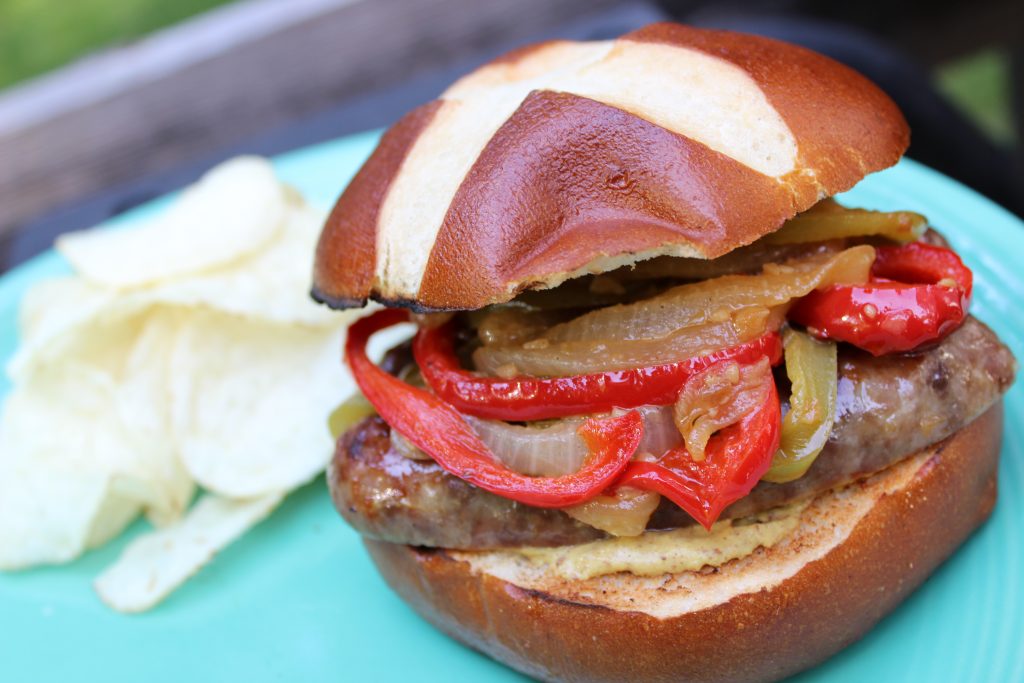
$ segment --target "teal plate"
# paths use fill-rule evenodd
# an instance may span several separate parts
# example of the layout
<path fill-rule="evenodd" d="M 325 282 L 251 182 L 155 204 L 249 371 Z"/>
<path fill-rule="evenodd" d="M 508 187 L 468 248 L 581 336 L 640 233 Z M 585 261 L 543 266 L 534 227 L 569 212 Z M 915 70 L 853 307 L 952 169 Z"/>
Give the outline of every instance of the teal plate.
<path fill-rule="evenodd" d="M 446 638 L 422 621 L 389 590 L 376 573 L 356 534 L 337 518 L 321 479 L 291 495 L 278 512 L 228 549 L 164 603 L 149 613 L 127 617 L 107 610 L 92 593 L 91 580 L 118 556 L 128 539 L 146 528 L 140 521 L 123 538 L 68 565 L 0 576 L 0 681 L 146 681 L 378 681 L 523 680 L 516 673 Z M 993 518 L 912 597 L 861 641 L 820 667 L 799 677 L 800 683 L 877 680 L 924 681 L 1024 681 L 1024 545 L 1019 525 L 1024 519 L 1024 387 L 1019 383 L 1007 396 L 1007 423 L 1000 475 L 1000 496 Z M 1024 223 L 982 197 L 922 165 L 904 159 L 898 166 L 868 178 L 845 197 L 850 204 L 881 209 L 908 209 L 925 213 L 950 239 L 976 273 L 974 313 L 995 328 L 1020 358 L 1024 358 L 1024 320 L 1017 303 L 1024 293 Z M 281 177 L 303 190 L 314 204 L 327 207 L 372 149 L 378 134 L 368 133 L 288 154 L 275 161 Z M 38 280 L 68 271 L 66 265 L 51 251 L 8 273 L 0 282 L 0 358 L 8 359 L 16 346 L 16 307 L 25 289 Z M 124 215 L 111 224 L 131 225 L 163 209 L 165 198 Z"/>

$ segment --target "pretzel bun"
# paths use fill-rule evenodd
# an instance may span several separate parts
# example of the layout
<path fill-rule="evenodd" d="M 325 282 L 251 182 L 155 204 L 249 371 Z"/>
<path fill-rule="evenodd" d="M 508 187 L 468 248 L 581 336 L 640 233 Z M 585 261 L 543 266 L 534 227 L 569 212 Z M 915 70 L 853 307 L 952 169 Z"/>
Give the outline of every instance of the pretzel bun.
<path fill-rule="evenodd" d="M 552 287 L 571 277 L 605 271 L 663 254 L 712 259 L 756 239 L 821 199 L 854 186 L 865 175 L 896 163 L 908 145 L 910 131 L 895 104 L 872 83 L 843 65 L 805 49 L 766 38 L 666 23 L 652 25 L 608 42 L 545 42 L 507 54 L 460 79 L 437 99 L 414 110 L 393 126 L 338 200 L 326 224 L 317 249 L 313 295 L 336 308 L 361 305 L 368 298 L 421 310 L 473 309 L 509 300 L 524 289 Z"/>
<path fill-rule="evenodd" d="M 714 571 L 643 577 L 623 573 L 581 581 L 560 579 L 540 569 L 529 569 L 507 552 L 461 552 L 425 549 L 368 540 L 363 541 L 389 585 L 426 619 L 451 636 L 531 676 L 551 681 L 773 681 L 812 666 L 863 636 L 877 621 L 901 602 L 989 516 L 996 498 L 996 474 L 1002 427 L 1001 401 L 955 435 L 862 482 L 818 496 L 802 513 L 798 528 L 776 545 L 728 563 Z"/>

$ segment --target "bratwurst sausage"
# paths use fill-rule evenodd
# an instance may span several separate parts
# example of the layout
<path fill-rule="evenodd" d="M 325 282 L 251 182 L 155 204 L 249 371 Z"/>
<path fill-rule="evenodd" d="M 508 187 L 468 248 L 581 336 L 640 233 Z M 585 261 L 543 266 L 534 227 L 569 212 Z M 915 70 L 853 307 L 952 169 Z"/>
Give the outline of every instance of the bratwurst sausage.
<path fill-rule="evenodd" d="M 841 347 L 836 420 L 827 445 L 803 478 L 785 484 L 759 483 L 752 492 L 726 510 L 724 517 L 745 516 L 817 494 L 882 469 L 923 448 L 953 434 L 991 406 L 1010 385 L 1016 368 L 1012 354 L 985 325 L 970 317 L 962 326 L 938 345 L 917 354 L 874 357 L 850 347 Z M 392 449 L 388 426 L 377 416 L 360 423 L 340 439 L 328 476 L 333 499 L 342 516 L 364 536 L 409 545 L 465 549 L 523 546 L 553 546 L 579 543 L 603 537 L 603 533 L 557 510 L 533 508 L 479 489 L 448 473 L 431 461 L 410 460 Z M 671 502 L 664 500 L 651 519 L 649 528 L 669 528 L 693 524 L 692 519 Z"/>

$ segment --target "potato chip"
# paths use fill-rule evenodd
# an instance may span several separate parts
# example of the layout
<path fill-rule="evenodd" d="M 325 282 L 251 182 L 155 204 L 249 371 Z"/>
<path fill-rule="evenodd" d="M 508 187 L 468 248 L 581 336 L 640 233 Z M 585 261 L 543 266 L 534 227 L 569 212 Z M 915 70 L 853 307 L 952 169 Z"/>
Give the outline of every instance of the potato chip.
<path fill-rule="evenodd" d="M 231 313 L 284 323 L 295 323 L 323 326 L 339 326 L 347 316 L 314 302 L 309 295 L 313 255 L 324 217 L 323 213 L 302 205 L 289 205 L 279 234 L 262 249 L 222 267 L 189 277 L 161 282 L 138 292 L 150 301 L 191 306 L 204 306 Z"/>
<path fill-rule="evenodd" d="M 0 466 L 0 522 L 0 570 L 18 570 L 45 564 L 56 564 L 72 560 L 88 549 L 102 544 L 119 534 L 139 513 L 139 504 L 124 498 L 115 498 L 109 494 L 110 477 L 101 472 L 58 468 L 51 462 L 29 467 L 16 467 L 4 461 Z"/>
<path fill-rule="evenodd" d="M 47 362 L 67 356 L 70 346 L 88 339 L 104 340 L 103 328 L 160 304 L 170 304 L 187 308 L 201 306 L 255 318 L 287 323 L 337 327 L 351 316 L 315 303 L 309 296 L 310 262 L 315 245 L 321 217 L 319 213 L 304 207 L 290 207 L 280 235 L 260 250 L 222 268 L 200 274 L 121 291 L 74 277 L 62 278 L 44 282 L 32 289 L 23 302 L 20 315 L 21 345 L 8 366 L 8 374 L 15 379 L 29 371 L 33 363 Z"/>
<path fill-rule="evenodd" d="M 96 286 L 74 277 L 66 277 L 41 282 L 30 289 L 22 300 L 19 312 L 20 344 L 14 356 L 8 364 L 7 372 L 14 380 L 26 374 L 34 364 L 60 359 L 63 351 L 62 344 L 76 338 L 76 332 L 83 326 L 91 323 L 108 312 L 117 300 L 115 292 L 106 288 Z M 120 303 L 119 307 L 125 316 L 132 312 L 126 304 Z"/>
<path fill-rule="evenodd" d="M 329 460 L 334 446 L 326 425 L 329 412 L 356 389 L 341 360 L 344 326 L 352 316 L 315 304 L 309 296 L 312 260 L 324 214 L 308 207 L 296 191 L 277 182 L 266 161 L 242 158 L 215 168 L 164 212 L 137 229 L 92 231 L 64 237 L 57 244 L 78 275 L 37 284 L 25 298 L 20 312 L 21 346 L 7 368 L 15 387 L 0 418 L 0 570 L 66 561 L 116 536 L 142 512 L 161 530 L 139 537 L 96 583 L 102 598 L 117 609 L 133 611 L 151 607 L 278 503 L 285 492 L 315 477 Z M 408 326 L 377 335 L 369 348 L 374 358 L 409 334 Z M 185 512 L 199 483 L 210 492 L 189 512 Z"/>
<path fill-rule="evenodd" d="M 170 304 L 187 307 L 203 306 L 241 315 L 281 322 L 325 326 L 339 326 L 350 316 L 315 303 L 309 295 L 310 264 L 323 217 L 321 213 L 303 205 L 290 204 L 280 233 L 257 251 L 218 268 L 193 275 L 120 290 L 76 277 L 67 277 L 43 282 L 31 289 L 23 300 L 20 315 L 21 345 L 8 367 L 9 374 L 16 378 L 35 362 L 44 362 L 65 355 L 68 339 L 95 336 L 85 326 L 129 316 L 158 304 Z"/>
<path fill-rule="evenodd" d="M 21 345 L 32 344 L 58 336 L 95 317 L 114 300 L 116 293 L 112 290 L 94 285 L 76 277 L 68 276 L 39 282 L 31 287 L 22 298 L 19 310 L 19 328 Z"/>
<path fill-rule="evenodd" d="M 172 308 L 159 308 L 149 314 L 142 329 L 125 354 L 116 391 L 116 411 L 122 422 L 139 442 L 137 458 L 147 462 L 152 478 L 154 491 L 145 501 L 147 517 L 158 526 L 166 525 L 180 518 L 192 498 L 195 488 L 193 480 L 178 457 L 176 439 L 171 426 L 169 379 L 171 354 L 186 312 Z"/>
<path fill-rule="evenodd" d="M 184 192 L 168 209 L 137 228 L 91 230 L 65 235 L 57 239 L 57 248 L 71 263 L 76 272 L 92 282 L 122 288 L 142 285 L 215 267 L 256 251 L 276 235 L 284 218 L 287 200 L 284 186 L 276 179 L 272 168 L 266 160 L 253 157 L 240 157 L 217 166 Z"/>
<path fill-rule="evenodd" d="M 107 541 L 122 530 L 144 503 L 136 496 L 140 490 L 145 498 L 152 486 L 152 475 L 136 461 L 137 442 L 113 411 L 115 386 L 106 375 L 86 366 L 70 363 L 39 370 L 31 382 L 18 386 L 7 399 L 0 422 L 0 568 L 11 569 L 70 560 L 92 545 Z M 116 489 L 113 479 L 120 478 L 127 484 Z"/>
<path fill-rule="evenodd" d="M 170 379 L 173 423 L 183 463 L 196 481 L 211 491 L 230 497 L 251 497 L 294 487 L 309 480 L 327 464 L 333 445 L 325 427 L 328 414 L 341 399 L 353 392 L 353 379 L 341 369 L 341 330 L 280 325 L 207 311 L 195 311 L 184 324 L 171 357 Z"/>
<path fill-rule="evenodd" d="M 168 359 L 178 324 L 178 313 L 170 310 L 147 315 L 126 316 L 117 320 L 91 323 L 92 334 L 70 336 L 63 340 L 63 355 L 35 366 L 21 376 L 5 406 L 0 431 L 0 567 L 64 561 L 114 536 L 142 509 L 156 524 L 167 524 L 181 516 L 193 494 L 195 485 L 178 459 L 170 428 L 167 392 Z M 19 557 L 17 547 L 33 546 Z"/>
<path fill-rule="evenodd" d="M 175 525 L 139 536 L 129 544 L 115 564 L 107 568 L 97 579 L 94 586 L 101 599 L 111 608 L 124 612 L 139 612 L 153 607 L 210 561 L 220 551 L 268 515 L 282 501 L 283 493 L 271 493 L 258 498 L 246 500 L 230 500 L 211 495 L 204 496 L 182 520 Z"/>

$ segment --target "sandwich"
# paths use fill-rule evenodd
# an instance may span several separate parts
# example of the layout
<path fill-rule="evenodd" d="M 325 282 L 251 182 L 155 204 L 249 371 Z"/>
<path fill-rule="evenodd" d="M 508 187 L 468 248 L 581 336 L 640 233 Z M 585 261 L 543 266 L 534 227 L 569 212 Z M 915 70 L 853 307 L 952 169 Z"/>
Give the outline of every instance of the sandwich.
<path fill-rule="evenodd" d="M 313 297 L 337 309 L 381 303 L 349 328 L 344 357 L 362 391 L 331 416 L 339 442 L 327 477 L 337 510 L 359 533 L 386 582 L 420 615 L 454 638 L 536 679 L 583 681 L 762 681 L 778 679 L 815 665 L 856 640 L 902 601 L 988 517 L 994 505 L 1002 423 L 1001 399 L 1016 374 L 1015 358 L 990 329 L 969 314 L 973 274 L 924 216 L 908 211 L 870 211 L 832 198 L 899 160 L 909 144 L 908 126 L 894 103 L 868 79 L 825 57 L 787 43 L 736 33 L 657 23 L 608 42 L 548 42 L 525 47 L 478 68 L 389 128 L 328 216 L 316 252 Z M 411 321 L 416 333 L 373 362 L 366 345 L 375 333 Z"/>

